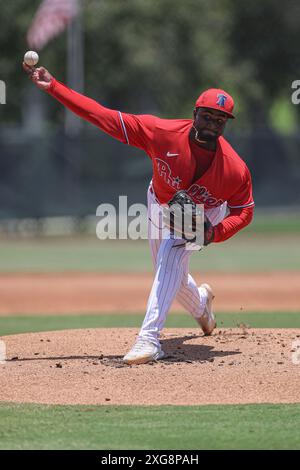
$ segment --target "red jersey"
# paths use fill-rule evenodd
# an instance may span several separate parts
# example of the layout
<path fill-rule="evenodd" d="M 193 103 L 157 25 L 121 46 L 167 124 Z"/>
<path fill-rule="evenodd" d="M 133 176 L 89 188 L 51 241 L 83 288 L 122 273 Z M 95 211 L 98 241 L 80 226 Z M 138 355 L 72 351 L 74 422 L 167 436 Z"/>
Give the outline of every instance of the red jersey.
<path fill-rule="evenodd" d="M 145 151 L 152 161 L 153 169 L 153 186 L 156 196 L 160 203 L 167 203 L 179 189 L 185 189 L 197 204 L 203 204 L 206 209 L 216 207 L 226 202 L 230 210 L 230 215 L 215 227 L 215 243 L 229 238 L 251 221 L 254 204 L 252 194 L 252 186 L 250 173 L 245 163 L 222 136 L 217 139 L 217 148 L 214 156 L 199 149 L 198 156 L 194 144 L 190 141 L 189 136 L 193 121 L 186 119 L 163 119 L 150 115 L 136 115 L 124 113 L 106 108 L 93 100 L 82 95 L 70 89 L 53 78 L 48 93 L 74 112 L 95 125 L 113 137 L 126 144 L 137 147 Z M 199 171 L 199 157 L 204 159 L 204 172 Z M 202 176 L 195 180 L 197 174 Z"/>
<path fill-rule="evenodd" d="M 194 178 L 195 182 L 197 180 L 207 171 L 211 164 L 215 156 L 215 151 L 208 150 L 204 148 L 199 146 L 195 143 L 192 141 L 190 141 L 191 150 L 194 157 L 195 157 L 196 163 L 196 168 Z"/>

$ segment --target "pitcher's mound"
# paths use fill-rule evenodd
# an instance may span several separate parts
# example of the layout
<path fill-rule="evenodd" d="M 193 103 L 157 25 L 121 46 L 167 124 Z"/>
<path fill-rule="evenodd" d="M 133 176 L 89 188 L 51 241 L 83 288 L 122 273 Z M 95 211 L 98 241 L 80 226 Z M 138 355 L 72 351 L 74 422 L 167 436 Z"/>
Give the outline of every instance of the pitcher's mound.
<path fill-rule="evenodd" d="M 161 339 L 166 358 L 156 363 L 143 365 L 129 366 L 123 364 L 122 357 L 131 348 L 138 330 L 134 329 L 114 329 L 72 330 L 44 333 L 26 334 L 3 337 L 7 350 L 7 361 L 0 365 L 0 401 L 11 402 L 29 402 L 53 404 L 118 404 L 153 405 L 168 404 L 185 405 L 233 403 L 285 403 L 300 402 L 300 329 L 230 329 L 216 330 L 211 338 L 200 335 L 199 329 L 166 329 Z"/>

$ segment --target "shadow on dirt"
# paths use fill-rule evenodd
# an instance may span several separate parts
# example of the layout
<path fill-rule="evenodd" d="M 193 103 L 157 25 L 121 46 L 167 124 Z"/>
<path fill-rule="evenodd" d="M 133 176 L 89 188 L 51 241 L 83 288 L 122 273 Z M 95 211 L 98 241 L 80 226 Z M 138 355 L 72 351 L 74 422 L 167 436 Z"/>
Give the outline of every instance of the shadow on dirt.
<path fill-rule="evenodd" d="M 167 364 L 182 363 L 192 363 L 196 362 L 200 363 L 209 362 L 213 362 L 215 358 L 230 356 L 241 354 L 241 351 L 230 351 L 216 350 L 214 346 L 210 346 L 203 344 L 190 344 L 185 342 L 196 337 L 195 335 L 186 336 L 164 339 L 161 342 L 163 351 L 165 352 L 165 357 L 158 362 L 161 363 Z M 132 367 L 123 363 L 123 355 L 106 355 L 91 356 L 87 355 L 57 356 L 45 357 L 38 354 L 34 357 L 23 358 L 15 357 L 7 360 L 6 362 L 48 361 L 65 361 L 80 360 L 85 363 L 89 363 L 92 365 L 103 365 L 117 368 L 124 367 Z M 59 363 L 55 365 L 59 368 Z M 155 364 L 154 360 L 151 364 Z"/>
<path fill-rule="evenodd" d="M 182 363 L 205 362 L 213 362 L 215 358 L 217 358 L 241 354 L 241 352 L 237 351 L 230 351 L 216 350 L 214 346 L 210 346 L 203 344 L 190 344 L 185 342 L 196 337 L 194 334 L 189 336 L 179 337 L 161 340 L 162 348 L 166 355 L 162 362 L 174 363 L 178 362 Z"/>

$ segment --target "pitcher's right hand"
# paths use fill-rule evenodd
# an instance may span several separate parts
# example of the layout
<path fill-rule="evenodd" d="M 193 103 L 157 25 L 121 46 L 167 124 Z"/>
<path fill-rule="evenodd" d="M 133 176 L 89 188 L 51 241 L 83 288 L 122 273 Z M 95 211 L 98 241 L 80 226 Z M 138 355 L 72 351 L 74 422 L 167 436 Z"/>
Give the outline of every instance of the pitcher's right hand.
<path fill-rule="evenodd" d="M 38 67 L 38 68 L 28 66 L 24 61 L 23 64 L 23 68 L 28 75 L 32 82 L 39 88 L 45 91 L 47 91 L 50 87 L 53 77 L 46 68 L 42 67 Z"/>

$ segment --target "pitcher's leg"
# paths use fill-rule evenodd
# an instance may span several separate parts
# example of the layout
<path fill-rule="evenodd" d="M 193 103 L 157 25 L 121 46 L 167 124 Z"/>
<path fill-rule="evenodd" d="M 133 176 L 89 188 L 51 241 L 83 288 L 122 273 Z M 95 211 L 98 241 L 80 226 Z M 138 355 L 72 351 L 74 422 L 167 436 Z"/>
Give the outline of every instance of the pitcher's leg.
<path fill-rule="evenodd" d="M 124 362 L 128 364 L 140 364 L 155 360 L 161 359 L 164 355 L 159 342 L 159 334 L 164 325 L 168 312 L 179 287 L 180 287 L 184 273 L 185 258 L 190 256 L 190 252 L 185 249 L 185 245 L 181 242 L 178 246 L 178 240 L 166 239 L 161 241 L 157 255 L 155 276 L 148 302 L 146 315 L 138 337 L 133 347 L 123 358 Z M 153 257 L 155 254 L 155 245 L 152 245 L 152 249 Z"/>
<path fill-rule="evenodd" d="M 202 291 L 198 289 L 192 277 L 190 278 L 188 274 L 189 257 L 193 251 L 187 250 L 185 244 L 182 240 L 176 240 L 168 238 L 162 236 L 163 230 L 161 223 L 161 211 L 159 205 L 155 200 L 154 193 L 148 190 L 148 199 L 149 239 L 153 263 L 156 271 L 154 280 L 148 302 L 146 315 L 136 343 L 123 360 L 128 364 L 139 364 L 162 358 L 164 354 L 159 343 L 159 334 L 164 325 L 168 312 L 175 297 L 179 289 L 181 290 L 181 299 L 192 313 L 196 314 L 200 313 L 198 307 L 200 298 L 200 307 L 202 315 L 200 324 L 204 332 L 209 329 L 211 330 L 207 334 L 214 328 L 213 319 L 210 314 L 211 310 L 211 303 L 207 289 L 203 295 L 206 293 L 205 306 L 201 295 Z M 152 229 L 155 227 L 158 231 L 159 237 L 153 235 Z M 205 329 L 201 324 L 205 318 Z M 193 299 L 192 303 L 189 296 Z"/>
<path fill-rule="evenodd" d="M 203 314 L 205 306 L 207 299 L 207 295 L 206 290 L 198 287 L 193 277 L 189 273 L 183 277 L 181 285 L 177 293 L 176 298 L 181 305 L 195 318 L 199 318 Z"/>
<path fill-rule="evenodd" d="M 198 320 L 204 314 L 207 307 L 207 303 L 210 302 L 212 297 L 211 290 L 207 289 L 207 285 L 203 283 L 203 286 L 198 287 L 194 279 L 189 273 L 189 267 L 187 262 L 185 274 L 176 297 L 179 302 L 192 316 Z M 211 222 L 216 226 L 226 216 L 227 204 L 225 203 L 217 208 L 208 209 L 206 212 Z"/>
<path fill-rule="evenodd" d="M 162 241 L 157 255 L 155 276 L 150 295 L 148 301 L 146 314 L 144 320 L 139 336 L 147 339 L 155 344 L 158 344 L 159 334 L 164 325 L 168 312 L 182 282 L 185 268 L 185 262 L 191 253 L 185 249 L 185 245 L 179 240 L 167 239 Z"/>
<path fill-rule="evenodd" d="M 196 283 L 193 278 L 189 273 L 189 257 L 186 257 L 183 262 L 183 275 L 182 282 L 178 291 L 176 298 L 183 307 L 194 317 L 199 317 L 203 313 L 206 301 L 207 300 L 206 291 L 202 289 L 199 289 Z M 160 246 L 162 239 L 151 239 L 149 236 L 149 242 L 153 264 L 156 270 L 156 266 L 157 256 Z"/>

